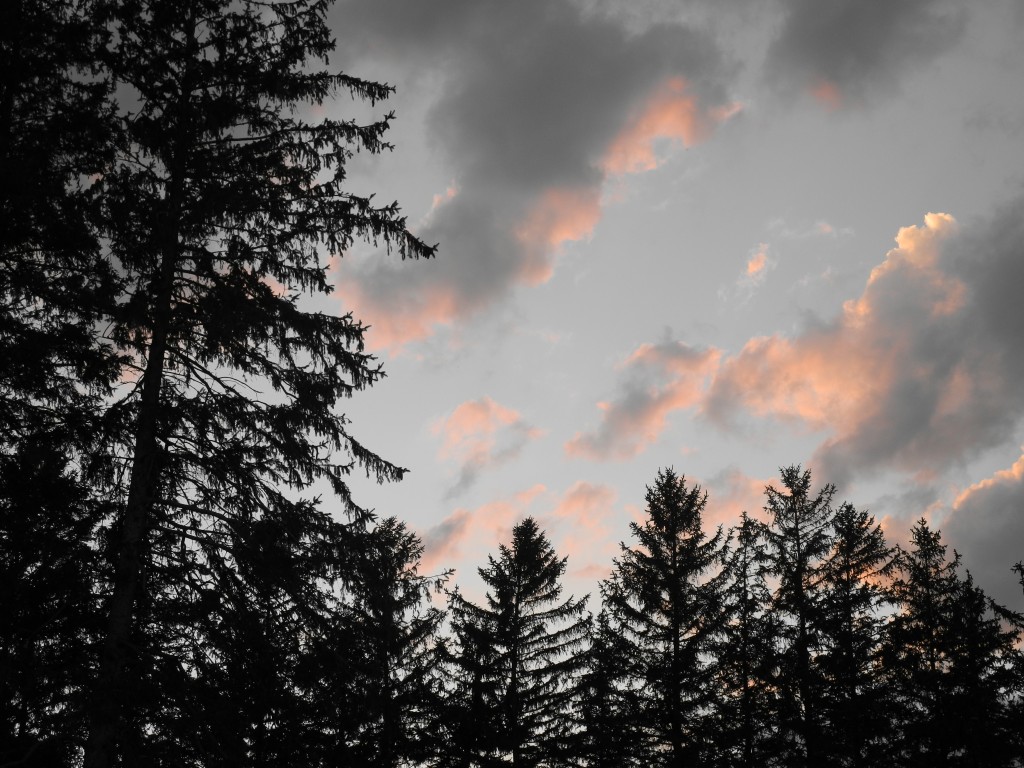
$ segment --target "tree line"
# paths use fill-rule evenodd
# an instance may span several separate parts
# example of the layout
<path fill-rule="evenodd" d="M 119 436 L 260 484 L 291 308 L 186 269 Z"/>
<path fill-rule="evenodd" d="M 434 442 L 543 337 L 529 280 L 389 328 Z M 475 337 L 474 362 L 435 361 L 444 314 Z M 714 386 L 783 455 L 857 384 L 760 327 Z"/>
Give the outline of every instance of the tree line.
<path fill-rule="evenodd" d="M 891 548 L 870 515 L 834 502 L 831 486 L 812 493 L 809 474 L 792 466 L 766 494 L 766 522 L 744 515 L 732 530 L 704 534 L 701 517 L 708 497 L 669 469 L 659 473 L 647 496 L 647 513 L 600 588 L 600 606 L 561 593 L 565 565 L 535 520 L 525 519 L 479 571 L 488 592 L 482 601 L 467 599 L 445 574 L 420 573 L 421 541 L 400 520 L 372 515 L 349 492 L 351 472 L 390 482 L 406 472 L 358 441 L 338 403 L 378 381 L 384 372 L 362 345 L 366 328 L 356 317 L 323 311 L 331 288 L 328 259 L 361 240 L 418 259 L 435 251 L 408 231 L 398 207 L 347 190 L 345 168 L 355 154 L 385 152 L 390 114 L 364 121 L 331 116 L 338 95 L 374 106 L 392 93 L 391 87 L 328 69 L 335 44 L 326 21 L 330 0 L 8 0 L 0 10 L 0 732 L 0 766 L 629 766 L 1011 766 L 1022 762 L 1021 617 L 990 601 L 924 522 L 915 527 L 910 549 Z"/>

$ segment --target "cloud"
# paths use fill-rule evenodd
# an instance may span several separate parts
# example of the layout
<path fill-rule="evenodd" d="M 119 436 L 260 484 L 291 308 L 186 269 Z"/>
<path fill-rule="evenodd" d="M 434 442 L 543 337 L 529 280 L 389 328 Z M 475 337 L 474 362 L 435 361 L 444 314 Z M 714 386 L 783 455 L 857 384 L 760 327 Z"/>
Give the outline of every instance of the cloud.
<path fill-rule="evenodd" d="M 785 17 L 779 34 L 769 47 L 765 68 L 766 78 L 786 92 L 807 92 L 826 108 L 837 109 L 863 102 L 877 93 L 890 93 L 897 90 L 900 78 L 908 70 L 925 65 L 950 48 L 962 37 L 966 24 L 966 13 L 948 0 L 784 0 Z"/>
<path fill-rule="evenodd" d="M 943 525 L 943 534 L 949 544 L 963 555 L 965 563 L 981 586 L 998 601 L 1017 610 L 1024 610 L 1024 598 L 1016 575 L 1010 572 L 1011 565 L 1024 559 L 1024 454 L 1010 468 L 996 472 L 992 476 L 972 485 L 959 494 L 952 506 L 952 512 Z"/>
<path fill-rule="evenodd" d="M 777 479 L 766 480 L 750 477 L 734 466 L 729 466 L 711 477 L 706 484 L 709 495 L 704 521 L 704 530 L 711 533 L 718 524 L 726 528 L 737 525 L 743 512 L 754 518 L 765 519 L 763 512 L 764 502 L 764 489 L 770 484 L 777 484 Z"/>
<path fill-rule="evenodd" d="M 1024 364 L 1016 350 L 1024 333 L 1024 305 L 1019 300 L 1017 286 L 1024 284 L 1024 218 L 1020 199 L 992 219 L 961 228 L 948 214 L 927 214 L 922 225 L 902 228 L 884 261 L 873 270 L 860 297 L 847 301 L 836 320 L 811 327 L 791 339 L 780 335 L 753 339 L 722 365 L 703 404 L 703 411 L 719 424 L 732 424 L 742 412 L 789 422 L 801 428 L 827 432 L 812 462 L 827 480 L 843 483 L 853 474 L 894 468 L 926 481 L 945 468 L 1007 441 L 1024 411 L 1024 388 L 1019 387 Z"/>
<path fill-rule="evenodd" d="M 457 407 L 443 420 L 434 425 L 434 433 L 444 436 L 438 458 L 458 464 L 458 479 L 448 493 L 448 498 L 458 495 L 471 486 L 483 470 L 504 463 L 518 456 L 525 444 L 543 435 L 542 430 L 532 427 L 514 410 L 501 405 L 487 396 L 477 400 L 464 402 Z"/>
<path fill-rule="evenodd" d="M 690 408 L 700 402 L 708 381 L 719 365 L 720 354 L 719 350 L 694 348 L 678 341 L 669 340 L 656 344 L 642 344 L 623 364 L 619 391 L 610 402 L 598 404 L 603 412 L 600 424 L 594 432 L 577 434 L 564 446 L 567 455 L 599 460 L 632 458 L 657 439 L 664 427 L 667 416 L 675 410 Z"/>
<path fill-rule="evenodd" d="M 610 527 L 615 518 L 614 504 L 617 499 L 617 492 L 610 486 L 579 481 L 573 484 L 563 495 L 550 515 L 552 527 L 563 532 L 559 537 L 557 551 L 559 555 L 569 557 L 570 573 L 579 578 L 598 579 L 610 575 L 612 559 L 618 552 L 615 534 Z"/>
<path fill-rule="evenodd" d="M 810 463 L 820 481 L 845 485 L 852 477 L 892 470 L 906 475 L 915 483 L 931 482 L 946 469 L 1010 441 L 1024 414 L 1024 357 L 1019 351 L 1024 332 L 1024 306 L 1019 295 L 1024 279 L 1024 198 L 1019 198 L 991 217 L 961 226 L 947 213 L 927 213 L 922 224 L 899 229 L 895 246 L 872 271 L 860 296 L 846 301 L 835 319 L 813 322 L 792 337 L 778 334 L 750 339 L 737 354 L 727 356 L 721 350 L 693 348 L 676 341 L 642 345 L 621 367 L 616 396 L 601 405 L 602 420 L 595 430 L 578 434 L 564 446 L 569 455 L 599 460 L 632 458 L 659 437 L 673 411 L 693 409 L 728 431 L 750 417 L 784 422 L 803 433 L 822 435 Z"/>
<path fill-rule="evenodd" d="M 496 550 L 498 544 L 510 542 L 513 526 L 529 514 L 529 509 L 536 499 L 547 490 L 543 484 L 537 484 L 510 497 L 489 502 L 474 509 L 457 508 L 436 525 L 429 528 L 422 535 L 424 550 L 422 565 L 424 572 L 440 571 L 470 555 L 481 566 L 488 552 Z"/>
<path fill-rule="evenodd" d="M 512 3 L 484 0 L 469 4 L 452 0 L 428 4 L 436 17 L 426 18 L 418 10 L 405 19 L 389 3 L 345 3 L 380 53 L 416 57 L 420 67 L 435 70 L 443 82 L 440 96 L 430 110 L 426 126 L 433 145 L 450 170 L 458 194 L 441 200 L 418 235 L 441 246 L 436 260 L 422 265 L 375 259 L 346 265 L 340 291 L 344 303 L 373 326 L 368 342 L 392 351 L 481 312 L 506 298 L 516 287 L 536 285 L 549 279 L 564 245 L 589 238 L 601 217 L 601 193 L 610 177 L 652 169 L 663 159 L 666 146 L 701 141 L 737 109 L 726 96 L 724 84 L 729 74 L 709 33 L 670 23 L 653 24 L 641 32 L 630 32 L 623 23 L 597 13 L 586 13 L 569 0 L 528 0 Z M 409 42 L 416 35 L 434 43 Z"/>

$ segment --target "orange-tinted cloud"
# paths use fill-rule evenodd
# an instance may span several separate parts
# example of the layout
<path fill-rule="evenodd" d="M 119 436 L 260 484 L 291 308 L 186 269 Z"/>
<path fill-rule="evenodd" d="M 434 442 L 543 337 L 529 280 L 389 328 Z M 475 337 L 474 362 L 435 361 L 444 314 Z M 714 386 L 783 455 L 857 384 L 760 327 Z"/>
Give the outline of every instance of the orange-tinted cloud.
<path fill-rule="evenodd" d="M 440 459 L 458 464 L 458 479 L 449 494 L 456 495 L 470 486 L 484 469 L 507 461 L 518 455 L 526 443 L 541 436 L 544 432 L 527 424 L 517 411 L 501 405 L 487 396 L 477 400 L 464 402 L 457 407 L 443 420 L 434 425 L 434 433 L 443 436 L 443 441 L 439 451 Z"/>
<path fill-rule="evenodd" d="M 593 187 L 582 187 L 577 189 L 557 188 L 546 189 L 531 207 L 516 230 L 516 235 L 523 247 L 523 259 L 520 276 L 521 280 L 528 285 L 537 285 L 548 281 L 553 274 L 554 256 L 563 244 L 588 238 L 592 233 L 600 218 L 600 189 Z"/>
<path fill-rule="evenodd" d="M 565 16 L 566 34 L 594 34 L 603 44 L 582 46 L 592 62 L 555 70 L 518 58 L 485 80 L 465 72 L 473 87 L 449 91 L 452 103 L 436 110 L 434 130 L 444 129 L 442 141 L 452 151 L 454 181 L 446 193 L 435 196 L 430 212 L 422 219 L 418 233 L 427 242 L 440 244 L 437 258 L 425 264 L 398 264 L 396 260 L 377 259 L 346 266 L 338 287 L 344 306 L 373 327 L 366 337 L 369 348 L 397 354 L 406 346 L 460 323 L 505 300 L 518 286 L 536 286 L 550 280 L 565 245 L 590 238 L 602 215 L 602 196 L 611 177 L 650 170 L 658 164 L 663 143 L 691 145 L 703 139 L 739 108 L 724 101 L 717 78 L 718 58 L 701 35 L 681 29 L 663 29 L 646 44 L 617 28 L 582 20 L 568 4 L 544 4 L 543 25 L 526 25 L 519 32 L 560 62 L 564 58 L 565 40 L 552 33 L 553 16 Z M 613 57 L 609 45 L 636 63 L 651 59 L 633 74 L 622 69 L 622 57 Z M 691 44 L 686 56 L 671 40 L 678 36 Z M 529 71 L 535 80 L 526 88 L 519 80 Z M 518 107 L 509 111 L 510 98 Z"/>
<path fill-rule="evenodd" d="M 815 326 L 792 338 L 779 335 L 751 339 L 736 356 L 724 361 L 704 405 L 704 411 L 720 423 L 731 423 L 740 412 L 783 420 L 826 435 L 812 463 L 826 470 L 826 480 L 843 480 L 856 470 L 885 466 L 917 474 L 933 472 L 1005 431 L 993 417 L 993 408 L 1008 398 L 1007 383 L 992 365 L 1003 355 L 977 336 L 977 320 L 991 310 L 972 300 L 972 274 L 963 270 L 965 239 L 951 215 L 930 212 L 921 225 L 899 229 L 895 246 L 871 273 L 861 296 L 846 302 L 835 321 Z"/>
<path fill-rule="evenodd" d="M 475 567 L 485 564 L 487 553 L 495 551 L 499 543 L 507 543 L 511 538 L 512 529 L 517 522 L 528 515 L 531 505 L 547 490 L 543 484 L 537 484 L 510 497 L 489 502 L 474 509 L 457 508 L 440 522 L 423 533 L 424 554 L 422 560 L 422 570 L 427 573 L 440 571 L 454 566 Z"/>
<path fill-rule="evenodd" d="M 607 149 L 601 163 L 603 170 L 609 174 L 637 173 L 652 170 L 660 164 L 656 151 L 657 141 L 669 141 L 689 147 L 705 139 L 717 124 L 726 120 L 741 110 L 738 104 L 723 105 L 708 109 L 702 106 L 684 78 L 672 76 L 658 87 L 638 112 L 615 138 Z"/>
<path fill-rule="evenodd" d="M 961 492 L 953 503 L 951 512 L 943 524 L 943 531 L 950 545 L 963 555 L 965 566 L 972 572 L 982 587 L 1002 603 L 1018 610 L 1024 610 L 1024 603 L 1017 577 L 1010 569 L 1013 564 L 1024 559 L 1024 454 L 1007 469 L 999 470 L 989 477 L 973 484 Z"/>
<path fill-rule="evenodd" d="M 569 556 L 569 573 L 577 578 L 590 577 L 594 579 L 605 578 L 610 572 L 612 559 L 617 553 L 617 532 L 613 532 L 612 525 L 615 518 L 614 504 L 617 498 L 617 492 L 609 486 L 580 481 L 573 484 L 563 495 L 552 512 L 547 517 L 553 530 L 557 535 L 556 550 L 560 556 Z"/>
<path fill-rule="evenodd" d="M 830 110 L 835 110 L 840 108 L 843 104 L 843 98 L 838 86 L 833 82 L 826 79 L 819 79 L 810 89 L 812 95 L 817 101 Z"/>
<path fill-rule="evenodd" d="M 693 407 L 701 401 L 708 383 L 719 366 L 720 351 L 715 349 L 696 349 L 675 340 L 658 344 L 642 344 L 623 364 L 625 375 L 621 390 L 611 402 L 598 404 L 603 413 L 599 427 L 592 433 L 578 433 L 564 446 L 567 455 L 600 460 L 629 458 L 638 454 L 658 437 L 664 428 L 667 416 L 673 411 Z"/>

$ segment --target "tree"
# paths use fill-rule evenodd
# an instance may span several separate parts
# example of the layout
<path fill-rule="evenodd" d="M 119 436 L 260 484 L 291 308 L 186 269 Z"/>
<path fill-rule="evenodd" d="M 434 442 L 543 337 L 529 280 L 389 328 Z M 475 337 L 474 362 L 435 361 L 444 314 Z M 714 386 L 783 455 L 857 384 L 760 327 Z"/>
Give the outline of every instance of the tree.
<path fill-rule="evenodd" d="M 814 663 L 814 658 L 823 645 L 819 622 L 821 614 L 821 588 L 819 569 L 831 546 L 834 511 L 831 503 L 835 492 L 834 486 L 828 484 L 812 496 L 810 472 L 794 465 L 781 470 L 782 491 L 771 486 L 766 488 L 766 510 L 772 518 L 766 530 L 770 573 L 777 581 L 772 610 L 778 620 L 779 638 L 777 679 L 779 711 L 778 718 L 783 743 L 779 749 L 791 765 L 801 764 L 813 768 L 824 763 L 825 746 L 821 710 L 825 682 Z"/>
<path fill-rule="evenodd" d="M 585 669 L 580 679 L 580 706 L 583 731 L 579 740 L 579 752 L 586 765 L 592 768 L 624 768 L 630 766 L 645 766 L 642 751 L 643 740 L 639 714 L 631 706 L 634 699 L 630 694 L 632 663 L 628 641 L 613 629 L 608 612 L 603 609 L 590 626 L 590 637 Z"/>
<path fill-rule="evenodd" d="M 889 736 L 892 714 L 887 688 L 879 672 L 879 660 L 884 612 L 890 607 L 886 587 L 893 568 L 893 550 L 887 544 L 882 530 L 871 515 L 848 504 L 841 504 L 832 521 L 834 533 L 831 549 L 819 567 L 820 612 L 817 625 L 824 644 L 814 662 L 825 682 L 821 701 L 823 729 L 829 744 L 829 752 L 838 765 L 856 767 L 879 765 L 879 750 L 883 749 Z"/>
<path fill-rule="evenodd" d="M 725 582 L 723 608 L 724 626 L 716 651 L 716 683 L 722 692 L 717 720 L 718 744 L 725 765 L 746 768 L 764 765 L 772 747 L 774 731 L 773 716 L 776 706 L 771 667 L 775 661 L 774 644 L 779 629 L 771 605 L 771 591 L 767 580 L 768 558 L 765 549 L 765 530 L 763 524 L 743 512 L 738 526 L 730 533 L 730 546 L 725 565 Z"/>
<path fill-rule="evenodd" d="M 107 34 L 92 1 L 11 0 L 0 7 L 0 361 L 0 576 L 4 585 L 0 605 L 0 764 L 68 765 L 83 742 L 83 695 L 94 660 L 91 643 L 97 632 L 92 588 L 105 566 L 93 543 L 97 526 L 110 507 L 91 485 L 91 461 L 102 403 L 117 375 L 117 359 L 100 345 L 97 321 L 110 303 L 117 277 L 102 255 L 96 217 L 96 186 L 92 180 L 110 154 L 115 133 L 109 110 L 109 83 L 103 76 L 99 54 Z"/>
<path fill-rule="evenodd" d="M 894 689 L 899 707 L 896 722 L 899 733 L 890 759 L 891 765 L 942 768 L 949 766 L 1013 766 L 1022 756 L 1019 703 L 1022 692 L 1020 642 L 1021 618 L 991 602 L 968 576 L 959 576 L 960 555 L 948 558 L 939 531 L 932 531 L 923 518 L 912 529 L 910 550 L 899 550 L 892 594 L 899 609 L 886 628 L 884 657 L 888 682 Z"/>
<path fill-rule="evenodd" d="M 491 728 L 458 745 L 457 759 L 464 765 L 490 765 L 510 759 L 515 766 L 556 766 L 569 764 L 569 749 L 579 717 L 575 711 L 576 676 L 584 661 L 581 651 L 587 635 L 586 598 L 561 600 L 561 581 L 568 558 L 559 558 L 534 519 L 528 517 L 514 527 L 511 546 L 500 545 L 498 559 L 488 556 L 488 566 L 478 570 L 488 589 L 483 607 L 452 593 L 450 605 L 457 643 L 452 653 L 453 671 L 459 683 L 456 689 L 457 703 L 464 713 L 483 716 L 473 724 L 476 729 Z M 457 720 L 466 723 L 465 715 Z"/>
<path fill-rule="evenodd" d="M 395 768 L 400 765 L 421 764 L 432 754 L 434 737 L 430 729 L 439 706 L 440 682 L 436 668 L 440 659 L 435 649 L 444 612 L 424 605 L 432 592 L 439 591 L 448 574 L 428 578 L 417 573 L 422 547 L 419 538 L 394 517 L 377 524 L 372 536 L 374 545 L 365 554 L 345 602 L 353 618 L 344 628 L 356 635 L 359 654 L 353 662 L 356 684 L 351 686 L 352 707 L 337 707 L 336 719 L 348 725 L 347 739 L 353 746 L 349 757 L 356 764 Z"/>
<path fill-rule="evenodd" d="M 120 374 L 125 384 L 104 418 L 107 478 L 118 511 L 110 522 L 109 553 L 115 572 L 105 589 L 107 621 L 90 708 L 91 724 L 84 765 L 95 768 L 113 765 L 131 743 L 168 730 L 165 723 L 137 722 L 133 704 L 143 670 L 155 668 L 154 657 L 190 671 L 181 649 L 161 644 L 165 597 L 190 604 L 192 611 L 221 610 L 256 616 L 287 616 L 289 629 L 323 616 L 322 586 L 345 577 L 364 542 L 362 532 L 369 517 L 351 499 L 345 475 L 358 468 L 381 481 L 400 478 L 404 470 L 376 456 L 352 437 L 334 403 L 378 381 L 383 372 L 363 350 L 364 326 L 350 315 L 325 314 L 309 302 L 330 292 L 326 252 L 343 253 L 357 237 L 395 247 L 403 256 L 429 256 L 434 251 L 408 233 L 395 205 L 381 207 L 344 189 L 344 163 L 356 151 L 381 152 L 389 116 L 366 125 L 335 119 L 306 120 L 302 109 L 321 105 L 339 91 L 374 104 L 392 92 L 387 86 L 321 70 L 335 44 L 324 20 L 329 0 L 266 2 L 251 0 L 123 0 L 110 8 L 110 70 L 121 95 L 118 115 L 125 137 L 103 175 L 105 254 L 121 279 L 121 291 L 108 315 L 109 339 L 128 360 Z M 309 553 L 299 581 L 279 585 L 266 572 L 283 551 L 273 535 Z M 341 501 L 349 522 L 336 523 L 302 492 L 320 482 Z M 208 595 L 228 583 L 235 603 L 228 607 Z M 207 640 L 192 633 L 187 646 L 200 647 Z M 147 710 L 156 718 L 168 709 L 163 706 Z"/>
<path fill-rule="evenodd" d="M 634 664 L 629 694 L 644 733 L 644 759 L 651 765 L 691 766 L 708 764 L 714 748 L 711 740 L 711 713 L 715 706 L 714 669 L 709 656 L 722 629 L 724 613 L 723 576 L 719 568 L 723 558 L 723 534 L 720 529 L 710 538 L 703 532 L 701 515 L 708 497 L 697 484 L 688 489 L 684 478 L 670 468 L 659 471 L 654 485 L 647 488 L 647 518 L 643 524 L 631 523 L 631 530 L 638 543 L 630 548 L 623 543 L 611 577 L 601 585 L 602 595 L 614 630 L 623 636 Z"/>

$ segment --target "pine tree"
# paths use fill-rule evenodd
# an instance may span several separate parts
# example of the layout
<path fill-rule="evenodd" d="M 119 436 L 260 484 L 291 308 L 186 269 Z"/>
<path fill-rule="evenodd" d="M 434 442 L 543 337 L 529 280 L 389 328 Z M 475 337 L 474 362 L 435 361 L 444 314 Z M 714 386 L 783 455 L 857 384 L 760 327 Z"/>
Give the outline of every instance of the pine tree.
<path fill-rule="evenodd" d="M 829 752 L 838 765 L 856 767 L 878 765 L 878 751 L 884 748 L 892 718 L 885 685 L 878 672 L 883 613 L 889 608 L 885 586 L 893 566 L 893 550 L 887 545 L 881 528 L 869 514 L 843 503 L 836 512 L 832 522 L 834 535 L 831 549 L 819 568 L 820 610 L 817 626 L 824 644 L 815 662 L 826 684 L 821 702 L 823 727 L 829 744 Z"/>
<path fill-rule="evenodd" d="M 500 545 L 498 559 L 488 556 L 488 565 L 478 570 L 488 589 L 485 605 L 479 606 L 454 593 L 451 600 L 452 623 L 459 642 L 453 650 L 454 672 L 460 683 L 456 691 L 464 715 L 456 721 L 467 724 L 471 715 L 477 734 L 471 741 L 459 743 L 456 765 L 490 765 L 510 760 L 514 766 L 556 766 L 572 764 L 570 751 L 578 725 L 576 706 L 576 678 L 584 659 L 582 648 L 587 635 L 586 598 L 561 600 L 561 581 L 568 558 L 558 558 L 544 533 L 531 517 L 514 526 L 511 546 Z M 465 739 L 469 729 L 461 731 Z"/>
<path fill-rule="evenodd" d="M 83 697 L 93 663 L 92 643 L 97 631 L 92 588 L 105 566 L 92 541 L 98 524 L 110 510 L 103 494 L 91 488 L 90 467 L 98 415 L 117 373 L 117 361 L 100 343 L 97 321 L 110 303 L 117 276 L 100 252 L 94 177 L 110 154 L 115 132 L 109 109 L 109 85 L 99 61 L 107 30 L 97 20 L 93 1 L 9 0 L 0 7 L 0 570 L 0 764 L 52 766 L 70 764 L 84 741 Z"/>
<path fill-rule="evenodd" d="M 643 758 L 650 765 L 692 766 L 709 765 L 715 751 L 711 739 L 712 714 L 717 702 L 713 683 L 714 669 L 709 656 L 722 629 L 724 613 L 723 577 L 721 573 L 724 534 L 720 530 L 709 538 L 702 529 L 702 513 L 708 497 L 697 485 L 687 489 L 684 478 L 670 468 L 659 471 L 654 485 L 646 490 L 647 518 L 643 524 L 630 523 L 636 544 L 630 548 L 623 544 L 612 576 L 602 584 L 602 595 L 615 632 L 621 633 L 635 662 L 629 692 L 644 734 Z"/>
<path fill-rule="evenodd" d="M 603 609 L 592 622 L 585 670 L 580 679 L 581 714 L 583 729 L 578 750 L 586 765 L 595 768 L 625 768 L 645 765 L 640 748 L 643 742 L 639 725 L 639 716 L 632 706 L 634 699 L 629 688 L 633 666 L 628 642 L 618 633 L 614 631 L 607 611 Z"/>
<path fill-rule="evenodd" d="M 433 251 L 408 233 L 394 205 L 381 207 L 344 189 L 344 164 L 354 151 L 381 152 L 388 118 L 365 124 L 329 118 L 309 121 L 302 114 L 340 92 L 374 103 L 390 95 L 390 87 L 320 70 L 334 46 L 324 18 L 329 1 L 123 0 L 111 6 L 109 64 L 121 98 L 119 117 L 125 138 L 103 176 L 105 252 L 123 285 L 108 319 L 110 341 L 129 359 L 121 375 L 126 383 L 106 415 L 103 431 L 109 492 L 119 507 L 107 537 L 114 574 L 107 588 L 105 637 L 90 707 L 91 723 L 85 766 L 108 767 L 172 728 L 195 716 L 168 704 L 134 706 L 147 670 L 179 665 L 185 678 L 204 670 L 182 655 L 213 640 L 188 632 L 206 609 L 215 610 L 208 623 L 228 639 L 227 618 L 251 617 L 246 634 L 269 643 L 267 659 L 296 659 L 297 626 L 327 620 L 323 586 L 352 572 L 346 566 L 364 545 L 362 530 L 369 518 L 351 499 L 345 477 L 356 468 L 380 480 L 398 479 L 404 471 L 370 452 L 352 437 L 334 403 L 374 383 L 383 373 L 362 348 L 365 327 L 349 315 L 325 314 L 313 300 L 330 292 L 326 253 L 343 253 L 357 237 L 397 247 L 403 256 L 429 256 Z M 282 679 L 277 700 L 258 704 L 265 712 L 252 743 L 279 742 L 260 753 L 272 757 L 294 742 L 284 725 L 297 698 Z M 349 521 L 337 524 L 301 492 L 321 482 L 341 501 Z M 304 553 L 297 571 L 283 566 L 284 583 L 272 571 L 289 552 L 275 537 Z M 189 605 L 187 622 L 167 613 L 168 605 Z M 209 595 L 222 587 L 234 602 L 229 605 Z M 165 621 L 178 628 L 169 644 L 163 641 Z M 159 722 L 138 722 L 137 711 L 150 712 Z"/>
<path fill-rule="evenodd" d="M 351 757 L 354 763 L 392 768 L 402 765 L 422 764 L 435 748 L 431 726 L 439 705 L 439 680 L 435 669 L 440 661 L 435 649 L 444 612 L 424 605 L 432 592 L 439 591 L 448 574 L 430 578 L 417 573 L 423 547 L 419 539 L 394 517 L 382 521 L 373 532 L 374 547 L 367 552 L 345 602 L 354 618 L 348 629 L 355 632 L 360 653 L 355 665 L 356 678 L 354 710 L 338 709 L 338 721 L 349 720 Z"/>
<path fill-rule="evenodd" d="M 1021 618 L 992 603 L 969 577 L 959 576 L 960 555 L 948 559 L 940 535 L 922 519 L 912 529 L 910 551 L 899 551 L 892 595 L 900 610 L 887 625 L 884 652 L 887 680 L 895 691 L 899 707 L 897 719 L 898 736 L 890 760 L 892 765 L 941 768 L 948 766 L 1013 766 L 1022 756 L 1019 700 L 1023 694 L 1020 650 L 1014 644 L 1020 641 Z"/>
<path fill-rule="evenodd" d="M 822 704 L 825 681 L 813 662 L 824 643 L 819 624 L 821 616 L 821 589 L 819 569 L 832 544 L 833 506 L 834 486 L 828 484 L 812 496 L 810 472 L 796 466 L 781 469 L 782 490 L 769 486 L 766 490 L 766 510 L 772 518 L 766 530 L 771 575 L 778 581 L 772 607 L 779 626 L 779 643 L 777 651 L 778 719 L 782 741 L 779 747 L 785 763 L 813 768 L 826 763 L 827 748 L 823 739 Z"/>
<path fill-rule="evenodd" d="M 743 512 L 738 526 L 730 534 L 730 548 L 725 567 L 724 611 L 725 623 L 716 653 L 716 681 L 723 694 L 719 709 L 716 739 L 725 765 L 746 768 L 765 765 L 774 735 L 773 713 L 775 709 L 771 667 L 775 660 L 774 643 L 778 630 L 771 607 L 771 592 L 767 578 L 768 560 L 764 542 L 765 532 L 763 524 Z"/>

